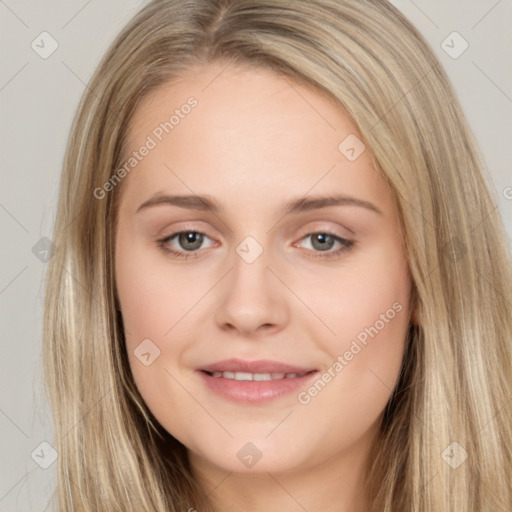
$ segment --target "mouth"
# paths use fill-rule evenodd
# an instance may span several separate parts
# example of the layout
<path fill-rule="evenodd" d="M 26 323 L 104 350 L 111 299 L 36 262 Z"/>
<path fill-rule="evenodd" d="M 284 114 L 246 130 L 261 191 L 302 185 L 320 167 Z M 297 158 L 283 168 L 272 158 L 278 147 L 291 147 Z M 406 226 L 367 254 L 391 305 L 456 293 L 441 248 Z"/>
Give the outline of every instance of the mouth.
<path fill-rule="evenodd" d="M 236 359 L 231 359 L 198 368 L 197 372 L 209 391 L 225 399 L 236 402 L 255 403 L 269 401 L 298 390 L 306 385 L 313 376 L 319 372 L 315 369 L 294 366 L 274 361 L 263 360 L 250 362 Z"/>

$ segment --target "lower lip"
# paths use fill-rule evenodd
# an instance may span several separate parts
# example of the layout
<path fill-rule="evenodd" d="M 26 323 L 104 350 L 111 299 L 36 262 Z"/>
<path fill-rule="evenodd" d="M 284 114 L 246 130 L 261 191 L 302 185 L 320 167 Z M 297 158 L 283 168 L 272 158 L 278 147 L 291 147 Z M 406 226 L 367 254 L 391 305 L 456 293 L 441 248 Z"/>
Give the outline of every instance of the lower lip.
<path fill-rule="evenodd" d="M 304 387 L 311 378 L 319 372 L 315 371 L 311 372 L 300 377 L 279 379 L 263 381 L 243 381 L 218 377 L 214 377 L 203 371 L 199 371 L 200 376 L 211 391 L 225 398 L 236 402 L 249 403 L 257 403 L 269 401 L 288 394 L 295 392 Z"/>

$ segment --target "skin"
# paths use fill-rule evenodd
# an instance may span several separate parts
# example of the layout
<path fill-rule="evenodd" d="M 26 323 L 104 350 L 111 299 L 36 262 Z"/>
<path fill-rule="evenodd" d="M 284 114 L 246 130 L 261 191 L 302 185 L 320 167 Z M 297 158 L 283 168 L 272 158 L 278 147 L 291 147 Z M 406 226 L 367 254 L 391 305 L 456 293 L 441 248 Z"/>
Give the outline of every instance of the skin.
<path fill-rule="evenodd" d="M 139 148 L 159 123 L 194 95 L 199 104 L 124 178 L 116 234 L 115 275 L 133 376 L 144 401 L 164 428 L 187 447 L 193 472 L 218 508 L 224 511 L 297 510 L 364 511 L 366 500 L 362 482 L 382 415 L 398 377 L 409 323 L 411 283 L 395 203 L 385 183 L 373 167 L 369 149 L 351 162 L 337 149 L 342 139 L 358 132 L 346 112 L 317 90 L 295 83 L 268 70 L 209 64 L 181 76 L 179 81 L 159 88 L 143 101 L 132 120 L 128 140 L 130 151 Z M 271 359 L 325 372 L 365 328 L 373 325 L 395 302 L 403 307 L 308 404 L 301 404 L 295 392 L 263 404 L 236 404 L 212 393 L 194 371 L 198 366 L 234 357 L 248 360 Z M 373 203 L 382 214 L 354 205 L 335 206 L 282 216 L 282 205 L 301 196 L 342 194 Z M 208 194 L 222 204 L 224 212 L 198 211 L 163 204 L 137 211 L 140 205 L 155 195 L 164 194 Z M 193 258 L 179 259 L 164 252 L 156 242 L 181 230 L 198 231 L 207 235 Z M 311 234 L 327 232 L 356 242 L 351 250 L 326 260 Z M 249 265 L 235 250 L 247 236 L 252 236 L 264 251 Z M 148 367 L 133 354 L 143 339 L 150 339 L 161 353 Z M 245 467 L 236 454 L 250 440 L 263 455 L 252 468 Z M 175 238 L 166 245 L 185 254 L 187 246 Z M 333 253 L 341 246 L 335 242 L 327 251 Z"/>

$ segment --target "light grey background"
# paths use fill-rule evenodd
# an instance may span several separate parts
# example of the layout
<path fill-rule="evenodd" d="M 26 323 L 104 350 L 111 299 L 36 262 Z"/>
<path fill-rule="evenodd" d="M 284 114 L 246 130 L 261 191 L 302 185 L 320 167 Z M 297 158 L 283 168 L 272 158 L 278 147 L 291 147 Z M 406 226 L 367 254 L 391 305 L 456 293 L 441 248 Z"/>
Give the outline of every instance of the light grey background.
<path fill-rule="evenodd" d="M 44 469 L 39 465 L 51 462 L 51 449 L 41 442 L 54 443 L 48 407 L 40 392 L 41 366 L 41 332 L 43 289 L 41 283 L 46 266 L 31 250 L 42 237 L 51 238 L 63 152 L 74 112 L 88 80 L 108 45 L 126 22 L 146 2 L 139 0 L 88 0 L 54 1 L 0 0 L 0 29 L 3 59 L 0 74 L 0 135 L 1 161 L 0 223 L 2 232 L 0 279 L 1 334 L 0 355 L 0 511 L 42 511 L 54 485 L 56 463 Z M 512 173 L 510 167 L 512 148 L 512 80 L 510 50 L 512 46 L 512 2 L 508 0 L 391 0 L 394 4 L 416 25 L 433 47 L 451 78 L 486 161 L 497 205 L 506 223 L 509 242 L 512 238 Z M 42 46 L 40 34 L 47 31 L 58 42 L 58 48 L 45 60 L 30 46 L 34 40 Z M 470 46 L 455 60 L 441 47 L 443 40 L 457 52 L 464 42 L 457 36 L 446 39 L 456 30 Z"/>

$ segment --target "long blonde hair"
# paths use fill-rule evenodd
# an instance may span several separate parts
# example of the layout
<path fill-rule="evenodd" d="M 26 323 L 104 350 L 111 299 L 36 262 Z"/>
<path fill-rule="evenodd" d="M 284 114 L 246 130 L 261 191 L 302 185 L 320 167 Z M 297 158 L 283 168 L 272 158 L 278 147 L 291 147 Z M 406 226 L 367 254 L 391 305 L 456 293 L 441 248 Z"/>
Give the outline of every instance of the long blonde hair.
<path fill-rule="evenodd" d="M 410 327 L 401 376 L 386 410 L 367 485 L 374 512 L 504 512 L 512 509 L 512 430 L 510 392 L 512 388 L 511 345 L 512 266 L 503 228 L 475 142 L 446 75 L 424 39 L 396 8 L 382 0 L 243 0 L 162 0 L 151 2 L 138 13 L 113 42 L 88 85 L 75 118 L 65 156 L 53 242 L 58 247 L 48 266 L 43 349 L 45 382 L 54 417 L 55 441 L 58 454 L 58 499 L 61 511 L 205 511 L 214 510 L 192 477 L 185 447 L 164 430 L 146 407 L 132 379 L 126 352 L 113 272 L 114 239 L 119 188 L 98 200 L 94 195 L 122 164 L 127 126 L 142 98 L 150 91 L 203 63 L 214 62 L 266 67 L 329 95 L 348 111 L 374 157 L 376 165 L 393 192 L 400 215 L 413 284 L 417 323 Z"/>

